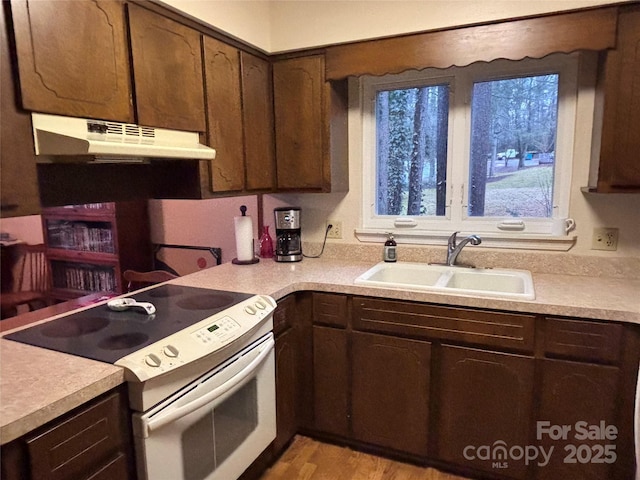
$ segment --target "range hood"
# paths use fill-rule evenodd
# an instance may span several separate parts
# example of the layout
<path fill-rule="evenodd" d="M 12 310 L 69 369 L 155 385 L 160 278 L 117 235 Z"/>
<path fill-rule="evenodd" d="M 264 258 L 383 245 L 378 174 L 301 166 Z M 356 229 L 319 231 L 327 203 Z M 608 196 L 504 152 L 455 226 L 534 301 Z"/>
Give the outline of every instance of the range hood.
<path fill-rule="evenodd" d="M 199 143 L 199 133 L 140 126 L 133 124 L 32 113 L 32 120 L 36 155 L 58 157 L 91 157 L 93 161 L 119 162 L 140 162 L 147 158 L 198 159 L 215 159 L 215 150 Z"/>

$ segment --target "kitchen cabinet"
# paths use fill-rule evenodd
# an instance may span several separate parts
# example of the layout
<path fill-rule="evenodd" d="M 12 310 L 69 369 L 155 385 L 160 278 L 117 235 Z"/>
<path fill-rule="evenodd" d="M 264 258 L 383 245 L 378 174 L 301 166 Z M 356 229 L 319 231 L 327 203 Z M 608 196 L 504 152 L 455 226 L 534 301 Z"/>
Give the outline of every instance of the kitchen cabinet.
<path fill-rule="evenodd" d="M 626 7 L 620 7 L 618 20 L 617 47 L 602 54 L 603 62 L 599 80 L 604 102 L 602 124 L 601 146 L 598 164 L 593 167 L 598 169 L 590 187 L 597 192 L 640 192 L 640 163 L 637 156 L 640 151 L 640 136 L 637 129 L 640 119 L 640 53 L 640 6 L 633 5 Z"/>
<path fill-rule="evenodd" d="M 368 333 L 352 332 L 352 409 L 351 416 L 354 439 L 367 443 L 417 455 L 423 457 L 428 456 L 431 344 L 428 342 Z"/>
<path fill-rule="evenodd" d="M 54 298 L 64 300 L 81 296 L 91 292 L 101 291 L 120 294 L 126 291 L 121 274 L 128 269 L 147 271 L 152 269 L 152 260 L 149 224 L 146 201 L 73 205 L 63 207 L 45 208 L 42 213 L 43 229 L 53 285 L 52 294 Z"/>
<path fill-rule="evenodd" d="M 295 435 L 299 427 L 298 410 L 300 404 L 299 397 L 300 356 L 299 351 L 299 335 L 296 323 L 296 295 L 291 295 L 279 301 L 273 317 L 274 323 L 276 375 L 276 399 L 277 431 L 276 438 L 272 445 L 273 455 L 279 455 Z"/>
<path fill-rule="evenodd" d="M 127 400 L 126 388 L 122 387 L 105 394 L 79 407 L 63 417 L 53 421 L 37 430 L 2 447 L 2 478 L 8 480 L 28 479 L 35 480 L 80 480 L 135 479 L 131 434 L 130 416 Z"/>
<path fill-rule="evenodd" d="M 434 396 L 438 407 L 435 420 L 436 458 L 450 463 L 496 473 L 496 458 L 481 459 L 475 453 L 478 448 L 489 445 L 494 446 L 496 441 L 506 442 L 507 447 L 528 444 L 533 408 L 535 363 L 533 358 L 501 352 L 486 351 L 458 346 L 443 345 L 440 352 L 437 387 Z M 525 478 L 528 470 L 524 462 L 509 462 L 504 471 L 511 478 Z M 469 445 L 474 449 L 466 456 L 465 450 Z"/>
<path fill-rule="evenodd" d="M 15 58 L 12 54 L 9 42 L 10 35 L 9 28 L 9 2 L 3 2 L 0 11 L 0 119 L 2 126 L 0 130 L 0 205 L 0 217 L 8 217 L 38 214 L 40 210 L 39 193 L 30 114 L 18 106 L 19 90 L 16 79 L 12 74 Z"/>
<path fill-rule="evenodd" d="M 206 132 L 206 126 L 204 100 L 204 88 L 201 45 L 201 36 L 199 32 L 179 23 L 134 4 L 129 4 L 128 8 L 134 84 L 136 100 L 137 122 L 141 125 L 199 132 Z"/>
<path fill-rule="evenodd" d="M 348 334 L 346 328 L 348 320 L 346 296 L 314 293 L 313 298 L 313 325 L 312 329 L 313 349 L 313 414 L 314 428 L 322 432 L 345 437 L 349 435 L 349 373 Z"/>
<path fill-rule="evenodd" d="M 12 0 L 11 5 L 19 71 L 22 106 L 26 110 L 73 116 L 132 122 L 133 116 L 128 50 L 128 40 L 123 1 L 64 1 L 48 2 L 24 0 Z"/>
<path fill-rule="evenodd" d="M 310 55 L 305 57 L 277 59 L 273 65 L 277 186 L 278 190 L 341 191 L 348 191 L 347 120 L 347 81 L 327 82 L 324 78 L 324 55 Z"/>
<path fill-rule="evenodd" d="M 271 190 L 275 185 L 276 171 L 274 130 L 273 91 L 271 69 L 271 65 L 269 61 L 246 52 L 240 51 L 243 106 L 244 151 L 245 157 L 246 181 L 245 188 L 250 191 L 261 190 Z"/>
<path fill-rule="evenodd" d="M 438 462 L 467 476 L 516 479 L 604 478 L 631 478 L 634 467 L 633 450 L 633 417 L 636 380 L 640 358 L 640 331 L 633 325 L 568 318 L 549 318 L 522 313 L 456 307 L 328 293 L 313 292 L 312 362 L 314 420 L 306 429 L 319 435 L 419 462 Z M 599 426 L 602 421 L 617 428 L 617 438 L 611 442 L 617 456 L 614 464 L 565 464 L 567 442 L 583 449 L 604 443 L 570 438 L 568 442 L 536 437 L 539 422 L 575 427 L 577 421 Z M 497 446 L 513 446 L 555 447 L 548 465 L 516 458 L 482 456 Z"/>
<path fill-rule="evenodd" d="M 206 87 L 208 130 L 208 144 L 216 149 L 216 158 L 210 163 L 211 173 L 211 192 L 219 192 L 253 190 L 268 190 L 273 187 L 275 176 L 272 91 L 269 62 L 215 39 L 204 36 L 204 56 Z"/>
<path fill-rule="evenodd" d="M 244 164 L 242 102 L 239 49 L 209 37 L 203 38 L 206 87 L 208 130 L 208 144 L 216 149 L 216 158 L 210 163 L 211 169 L 211 188 L 212 192 L 223 191 L 238 191 L 243 189 L 244 185 L 245 171 Z"/>

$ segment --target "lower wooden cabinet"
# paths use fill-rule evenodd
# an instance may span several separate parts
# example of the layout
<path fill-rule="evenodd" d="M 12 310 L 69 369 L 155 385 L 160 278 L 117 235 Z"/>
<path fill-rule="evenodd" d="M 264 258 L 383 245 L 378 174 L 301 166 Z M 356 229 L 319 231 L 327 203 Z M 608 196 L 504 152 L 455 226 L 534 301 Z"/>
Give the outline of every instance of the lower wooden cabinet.
<path fill-rule="evenodd" d="M 343 436 L 349 436 L 348 406 L 349 384 L 348 334 L 346 330 L 319 326 L 313 326 L 313 377 L 314 425 L 316 429 L 322 432 Z"/>
<path fill-rule="evenodd" d="M 299 388 L 299 373 L 300 363 L 298 331 L 295 324 L 295 296 L 289 296 L 279 303 L 274 315 L 275 349 L 277 434 L 272 446 L 275 455 L 281 452 L 297 432 L 298 428 Z"/>
<path fill-rule="evenodd" d="M 99 480 L 116 479 L 120 480 L 135 479 L 130 420 L 126 394 L 126 388 L 122 387 L 101 396 L 74 410 L 62 418 L 53 421 L 34 432 L 3 446 L 2 465 L 2 478 L 8 480 Z"/>
<path fill-rule="evenodd" d="M 536 444 L 542 446 L 547 451 L 553 448 L 548 465 L 537 465 L 535 479 L 554 480 L 560 478 L 570 478 L 574 480 L 625 478 L 615 474 L 614 469 L 621 444 L 615 440 L 582 438 L 582 431 L 590 426 L 602 426 L 601 422 L 618 430 L 617 403 L 619 380 L 619 368 L 612 366 L 580 363 L 569 361 L 544 359 L 542 363 L 542 376 L 540 402 L 540 407 L 537 418 L 541 421 L 540 438 L 536 438 Z M 567 432 L 557 436 L 550 426 L 560 426 Z M 614 448 L 606 448 L 610 444 Z"/>
<path fill-rule="evenodd" d="M 640 331 L 637 326 L 601 321 L 540 316 L 323 293 L 304 294 L 310 314 L 309 327 L 300 331 L 302 371 L 299 385 L 313 394 L 302 394 L 300 408 L 314 411 L 311 423 L 302 425 L 305 432 L 420 462 L 442 464 L 468 478 L 489 478 L 533 480 L 587 479 L 591 480 L 632 479 L 634 470 L 633 450 L 633 411 L 640 350 Z M 614 442 L 574 437 L 578 422 L 585 428 L 610 424 L 619 432 Z M 544 434 L 537 438 L 539 425 L 572 428 L 566 442 Z M 614 453 L 601 452 L 613 462 L 586 459 L 598 455 L 600 445 Z M 538 456 L 528 460 L 518 453 L 536 447 Z M 312 350 L 312 360 L 305 360 L 304 350 Z M 547 453 L 553 447 L 548 461 L 541 455 L 541 448 Z M 571 463 L 571 445 L 575 446 L 575 463 Z"/>
<path fill-rule="evenodd" d="M 482 451 L 487 448 L 495 450 L 496 446 L 502 444 L 508 449 L 514 446 L 525 446 L 529 444 L 530 422 L 533 410 L 535 362 L 533 358 L 505 353 L 484 351 L 456 346 L 442 345 L 438 375 L 439 379 L 434 396 L 437 406 L 435 425 L 437 446 L 436 457 L 441 460 L 490 472 L 507 474 L 511 478 L 525 478 L 528 469 L 524 461 L 508 461 L 504 463 L 497 458 L 486 458 Z"/>
<path fill-rule="evenodd" d="M 429 342 L 358 332 L 352 332 L 352 418 L 353 438 L 371 444 L 426 457 L 428 452 L 431 346 Z"/>

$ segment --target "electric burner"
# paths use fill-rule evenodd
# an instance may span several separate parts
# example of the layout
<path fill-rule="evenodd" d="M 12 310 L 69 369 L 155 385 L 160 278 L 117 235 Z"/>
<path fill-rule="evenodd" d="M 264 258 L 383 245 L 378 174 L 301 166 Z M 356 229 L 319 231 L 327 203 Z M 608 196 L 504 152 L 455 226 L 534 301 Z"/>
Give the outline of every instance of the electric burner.
<path fill-rule="evenodd" d="M 173 285 L 162 285 L 145 291 L 135 292 L 129 296 L 139 301 L 153 303 L 156 308 L 155 314 L 148 315 L 139 309 L 131 309 L 117 312 L 109 309 L 106 304 L 75 313 L 7 335 L 4 338 L 104 362 L 114 363 L 121 358 L 197 323 L 253 296 L 243 293 Z"/>

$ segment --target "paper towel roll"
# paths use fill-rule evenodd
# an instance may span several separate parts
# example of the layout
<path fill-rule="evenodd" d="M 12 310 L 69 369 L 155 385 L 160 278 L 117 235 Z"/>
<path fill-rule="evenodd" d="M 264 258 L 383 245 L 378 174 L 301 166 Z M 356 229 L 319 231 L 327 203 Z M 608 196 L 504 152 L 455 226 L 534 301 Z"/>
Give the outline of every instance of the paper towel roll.
<path fill-rule="evenodd" d="M 251 216 L 236 216 L 234 217 L 237 257 L 238 261 L 250 261 L 254 259 L 253 242 L 253 226 Z"/>

